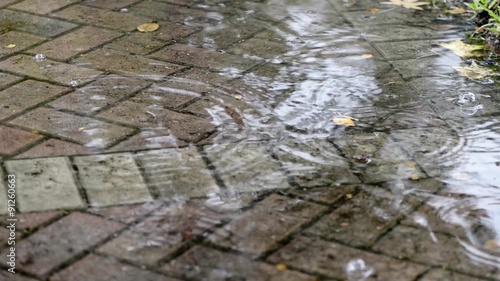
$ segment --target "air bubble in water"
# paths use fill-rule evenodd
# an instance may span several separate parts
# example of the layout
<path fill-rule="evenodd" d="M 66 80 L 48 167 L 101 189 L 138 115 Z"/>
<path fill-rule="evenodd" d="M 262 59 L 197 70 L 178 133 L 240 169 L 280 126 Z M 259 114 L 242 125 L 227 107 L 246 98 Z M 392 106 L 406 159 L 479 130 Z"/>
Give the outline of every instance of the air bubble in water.
<path fill-rule="evenodd" d="M 123 8 L 119 10 L 121 11 L 119 12 L 124 13 L 128 13 L 129 10 L 127 8 Z"/>
<path fill-rule="evenodd" d="M 374 273 L 374 268 L 366 265 L 364 260 L 360 259 L 354 259 L 349 261 L 345 267 L 345 271 L 349 281 L 363 281 L 368 278 L 368 277 Z"/>
<path fill-rule="evenodd" d="M 73 88 L 74 87 L 78 86 L 78 82 L 76 80 L 72 80 L 71 82 L 70 80 L 70 84 Z"/>
<path fill-rule="evenodd" d="M 46 58 L 46 56 L 42 54 L 36 54 L 34 57 L 34 58 L 37 62 L 41 62 L 45 60 Z"/>

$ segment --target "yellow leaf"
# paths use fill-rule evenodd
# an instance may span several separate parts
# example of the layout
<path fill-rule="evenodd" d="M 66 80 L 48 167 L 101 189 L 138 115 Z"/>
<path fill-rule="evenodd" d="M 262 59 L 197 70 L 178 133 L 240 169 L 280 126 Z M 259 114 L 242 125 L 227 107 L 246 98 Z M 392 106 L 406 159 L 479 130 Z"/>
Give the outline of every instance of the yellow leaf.
<path fill-rule="evenodd" d="M 486 240 L 485 246 L 486 248 L 491 249 L 499 249 L 500 247 L 500 241 L 494 240 L 488 240 L 487 242 Z"/>
<path fill-rule="evenodd" d="M 371 54 L 364 54 L 363 53 L 362 58 L 369 59 L 367 58 L 371 58 L 374 56 Z"/>
<path fill-rule="evenodd" d="M 472 62 L 471 66 L 465 67 L 455 67 L 455 68 L 459 73 L 461 75 L 472 80 L 476 80 L 485 78 L 489 76 L 496 75 L 496 73 L 492 70 L 488 68 L 479 66 L 477 64 L 473 63 Z"/>
<path fill-rule="evenodd" d="M 418 181 L 420 178 L 417 176 L 413 176 L 409 178 L 414 181 Z"/>
<path fill-rule="evenodd" d="M 466 10 L 462 8 L 456 8 L 452 10 L 450 10 L 446 11 L 450 14 L 462 14 L 467 13 L 467 10 Z"/>
<path fill-rule="evenodd" d="M 404 164 L 405 166 L 410 167 L 412 168 L 416 166 L 416 163 L 414 162 L 408 161 L 410 162 L 405 162 Z"/>
<path fill-rule="evenodd" d="M 344 118 L 333 118 L 333 122 L 338 125 L 341 125 L 346 127 L 355 126 L 355 125 L 352 119 L 348 117 Z"/>
<path fill-rule="evenodd" d="M 32 130 L 31 132 L 34 134 L 39 134 L 41 133 L 37 130 Z"/>
<path fill-rule="evenodd" d="M 353 195 L 351 194 L 346 194 L 346 198 L 348 199 L 352 199 L 353 197 Z"/>
<path fill-rule="evenodd" d="M 376 14 L 380 12 L 380 9 L 374 8 L 370 8 L 369 10 L 368 8 L 368 12 L 372 14 Z"/>
<path fill-rule="evenodd" d="M 146 24 L 142 24 L 137 27 L 137 30 L 141 32 L 152 32 L 158 29 L 159 28 L 159 24 L 155 23 L 144 23 Z"/>
<path fill-rule="evenodd" d="M 481 56 L 480 54 L 476 54 L 472 53 L 474 51 L 483 49 L 483 46 L 479 45 L 471 45 L 463 43 L 461 40 L 456 40 L 456 41 L 449 43 L 438 44 L 441 46 L 447 48 L 451 50 L 457 55 L 461 57 Z"/>
<path fill-rule="evenodd" d="M 3 47 L 7 49 L 11 49 L 17 46 L 14 44 L 9 44 Z"/>
<path fill-rule="evenodd" d="M 410 9 L 423 10 L 420 6 L 425 5 L 429 5 L 429 3 L 427 2 L 418 2 L 418 0 L 390 0 L 390 2 L 381 2 L 381 4 L 385 4 L 392 5 L 401 6 L 405 8 Z"/>
<path fill-rule="evenodd" d="M 234 98 L 240 100 L 244 97 L 241 95 L 235 95 Z"/>
<path fill-rule="evenodd" d="M 283 271 L 287 270 L 287 266 L 285 264 L 281 263 L 279 264 L 277 264 L 276 267 L 279 271 Z"/>

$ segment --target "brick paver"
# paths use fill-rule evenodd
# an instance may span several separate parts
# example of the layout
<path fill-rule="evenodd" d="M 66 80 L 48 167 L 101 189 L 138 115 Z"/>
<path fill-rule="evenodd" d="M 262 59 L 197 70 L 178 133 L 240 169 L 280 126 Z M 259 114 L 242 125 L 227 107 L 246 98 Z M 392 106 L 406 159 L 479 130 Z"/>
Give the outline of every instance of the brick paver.
<path fill-rule="evenodd" d="M 111 156 L 103 155 L 75 157 L 73 161 L 78 171 L 78 177 L 84 188 L 88 199 L 91 206 L 97 206 L 116 205 L 124 203 L 133 203 L 149 201 L 152 199 L 138 168 L 135 164 L 132 154 L 127 153 L 115 154 Z"/>
<path fill-rule="evenodd" d="M 111 222 L 95 216 L 79 213 L 74 213 L 54 223 L 25 240 L 15 248 L 19 251 L 18 262 L 20 269 L 27 272 L 41 277 L 46 275 L 51 271 L 73 257 L 79 254 L 103 240 L 122 228 L 124 226 L 117 222 Z M 1 259 L 5 261 L 7 252 L 3 250 Z"/>
<path fill-rule="evenodd" d="M 191 280 L 205 280 L 205 276 L 210 276 L 215 280 L 220 280 L 229 276 L 232 278 L 250 280 L 291 280 L 295 281 L 310 280 L 314 280 L 315 278 L 302 273 L 289 270 L 281 271 L 275 267 L 265 263 L 253 261 L 243 256 L 233 255 L 235 254 L 221 252 L 216 250 L 198 246 L 191 249 L 177 259 L 162 267 L 162 270 L 169 274 L 172 274 L 181 278 L 188 278 Z"/>
<path fill-rule="evenodd" d="M 244 252 L 250 253 L 258 256 L 271 249 L 277 243 L 298 229 L 302 225 L 327 208 L 297 199 L 292 199 L 276 195 L 271 195 L 257 205 L 251 210 L 222 228 L 216 230 L 208 239 L 210 241 L 221 246 L 229 247 Z M 254 223 L 258 221 L 258 226 Z"/>
<path fill-rule="evenodd" d="M 62 137 L 84 145 L 90 147 L 102 148 L 107 146 L 131 133 L 133 129 L 105 122 L 99 120 L 66 113 L 47 108 L 38 108 L 9 122 L 12 124 Z"/>
<path fill-rule="evenodd" d="M 469 65 L 474 58 L 463 59 L 438 44 L 465 38 L 465 15 L 452 15 L 429 4 L 422 11 L 382 4 L 378 1 L 305 0 L 301 1 L 152 0 L 0 0 L 0 280 L 26 281 L 119 280 L 352 280 L 406 281 L 456 280 L 487 281 L 500 280 L 497 263 L 499 255 L 497 218 L 500 133 L 498 85 L 488 80 L 476 81 L 459 76 L 453 67 Z M 8 174 L 16 174 L 15 212 L 8 216 L 6 179 Z M 8 273 L 7 254 L 15 246 L 17 274 Z M 149 32 L 138 31 L 137 25 L 157 22 L 159 29 Z M 332 122 L 334 118 L 351 118 L 356 126 L 346 127 Z M 476 108 L 469 108 L 462 94 L 474 93 Z M 16 245 L 7 245 L 8 237 L 16 237 Z M 14 230 L 7 218 L 17 218 Z"/>
<path fill-rule="evenodd" d="M 102 281 L 112 280 L 129 281 L 141 280 L 146 281 L 176 281 L 176 279 L 171 278 L 135 267 L 129 265 L 118 261 L 111 257 L 102 257 L 91 254 L 67 268 L 59 272 L 50 278 L 51 281 L 85 281 L 89 280 Z"/>
<path fill-rule="evenodd" d="M 0 62 L 0 69 L 31 77 L 38 79 L 60 83 L 65 85 L 82 84 L 90 81 L 96 77 L 102 74 L 102 72 L 74 65 L 57 62 L 47 59 L 38 63 L 32 56 L 22 55 L 19 55 Z"/>
<path fill-rule="evenodd" d="M 350 261 L 360 258 L 365 261 L 366 265 L 372 268 L 373 272 L 371 275 L 376 276 L 377 280 L 412 280 L 426 270 L 425 266 L 420 265 L 384 256 L 373 254 L 332 242 L 328 242 L 323 240 L 299 236 L 293 240 L 287 245 L 271 256 L 269 260 L 275 263 L 283 263 L 292 267 L 312 273 L 318 273 L 333 278 L 341 278 L 346 281 L 347 274 L 343 267 Z"/>
<path fill-rule="evenodd" d="M 79 54 L 87 51 L 95 47 L 120 36 L 121 33 L 104 29 L 89 26 L 85 26 L 66 35 L 62 36 L 29 50 L 30 53 L 35 54 L 43 54 L 48 57 L 57 60 L 67 60 Z M 64 45 L 64 49 L 60 47 Z"/>
<path fill-rule="evenodd" d="M 20 211 L 24 212 L 46 210 L 65 208 L 80 208 L 85 206 L 79 194 L 68 159 L 62 158 L 33 159 L 9 161 L 5 163 L 7 172 L 16 176 L 16 185 L 17 205 Z"/>
<path fill-rule="evenodd" d="M 51 0 L 45 1 L 43 6 L 40 7 L 37 2 L 37 0 L 25 0 L 9 7 L 11 8 L 28 12 L 38 14 L 46 14 L 55 10 L 61 9 L 62 8 L 73 3 L 78 2 L 77 0 Z"/>
<path fill-rule="evenodd" d="M 6 155 L 15 153 L 15 151 L 42 139 L 42 136 L 28 132 L 17 129 L 2 126 L 0 129 L 0 154 Z"/>
<path fill-rule="evenodd" d="M 1 101 L 0 102 L 2 109 L 0 113 L 0 118 L 3 119 L 19 114 L 25 110 L 58 96 L 69 90 L 69 88 L 67 88 L 33 80 L 26 80 L 0 92 Z"/>
<path fill-rule="evenodd" d="M 116 238 L 105 244 L 98 249 L 99 253 L 107 254 L 124 259 L 139 265 L 153 265 L 162 259 L 170 255 L 193 240 L 205 236 L 207 231 L 215 225 L 220 223 L 220 219 L 218 215 L 208 210 L 198 209 L 185 205 L 172 204 L 153 213 L 153 215 L 136 225 L 131 229 L 124 232 Z"/>

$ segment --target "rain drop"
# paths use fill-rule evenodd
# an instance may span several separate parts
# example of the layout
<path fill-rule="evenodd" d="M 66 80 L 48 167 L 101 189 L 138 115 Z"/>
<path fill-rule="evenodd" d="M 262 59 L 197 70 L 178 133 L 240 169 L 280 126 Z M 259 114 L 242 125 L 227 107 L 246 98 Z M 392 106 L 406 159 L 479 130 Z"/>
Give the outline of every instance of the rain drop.
<path fill-rule="evenodd" d="M 345 267 L 345 271 L 349 281 L 363 281 L 367 279 L 368 277 L 374 273 L 374 268 L 366 265 L 364 260 L 360 259 L 354 259 L 349 261 Z"/>
<path fill-rule="evenodd" d="M 46 56 L 42 54 L 36 54 L 34 57 L 34 58 L 37 62 L 41 62 L 45 60 L 46 58 Z"/>

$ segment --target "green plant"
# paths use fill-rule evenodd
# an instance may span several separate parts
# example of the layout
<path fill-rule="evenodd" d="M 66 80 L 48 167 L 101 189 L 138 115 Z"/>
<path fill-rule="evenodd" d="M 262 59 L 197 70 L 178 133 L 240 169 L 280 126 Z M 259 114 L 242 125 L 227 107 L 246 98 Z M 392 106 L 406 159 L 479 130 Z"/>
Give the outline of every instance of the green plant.
<path fill-rule="evenodd" d="M 475 17 L 476 17 L 483 12 L 486 12 L 490 18 L 487 23 L 479 27 L 479 29 L 484 29 L 496 34 L 500 34 L 500 17 L 497 6 L 499 0 L 473 0 L 473 3 L 465 3 L 465 5 L 472 9 L 476 13 Z"/>

